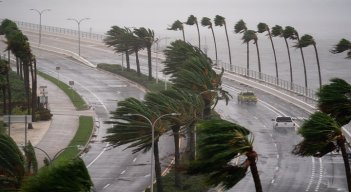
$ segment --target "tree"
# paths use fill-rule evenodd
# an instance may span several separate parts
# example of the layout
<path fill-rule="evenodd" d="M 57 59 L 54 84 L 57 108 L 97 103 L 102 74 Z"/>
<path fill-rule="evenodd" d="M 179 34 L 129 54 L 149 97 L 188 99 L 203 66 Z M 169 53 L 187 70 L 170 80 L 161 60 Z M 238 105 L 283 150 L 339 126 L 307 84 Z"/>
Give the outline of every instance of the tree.
<path fill-rule="evenodd" d="M 322 157 L 328 153 L 334 151 L 341 151 L 344 162 L 347 181 L 349 191 L 351 191 L 351 177 L 350 166 L 345 145 L 346 141 L 345 136 L 343 135 L 341 126 L 330 116 L 322 112 L 315 112 L 303 124 L 299 129 L 298 132 L 303 138 L 301 142 L 295 146 L 292 152 L 293 154 L 303 156 L 309 156 Z"/>
<path fill-rule="evenodd" d="M 113 47 L 117 54 L 118 53 L 125 53 L 126 56 L 127 70 L 130 70 L 130 63 L 129 56 L 131 52 L 130 47 L 130 43 L 131 45 L 130 39 L 127 37 L 130 37 L 128 33 L 126 28 L 121 28 L 117 26 L 112 26 L 110 30 L 107 32 L 107 36 L 104 39 L 105 44 L 109 46 L 109 47 Z"/>
<path fill-rule="evenodd" d="M 7 76 L 8 77 L 9 70 L 10 70 L 6 60 L 4 60 L 0 59 L 0 89 L 3 95 L 3 114 L 7 114 L 7 100 L 6 93 L 8 89 L 9 84 L 8 80 Z"/>
<path fill-rule="evenodd" d="M 269 26 L 265 23 L 260 23 L 257 25 L 258 31 L 258 33 L 268 32 L 269 39 L 270 39 L 273 51 L 274 58 L 275 62 L 276 74 L 277 83 L 278 83 L 279 75 L 278 71 L 278 67 L 276 55 L 275 49 L 272 37 L 272 34 L 271 34 Z"/>
<path fill-rule="evenodd" d="M 296 43 L 295 47 L 299 48 L 303 48 L 308 46 L 313 45 L 315 52 L 317 64 L 319 77 L 319 85 L 320 89 L 322 85 L 321 74 L 320 65 L 319 60 L 318 53 L 315 40 L 314 39 L 311 35 L 306 34 L 301 37 L 299 42 L 297 43 Z"/>
<path fill-rule="evenodd" d="M 145 96 L 145 100 L 147 105 L 156 107 L 164 114 L 177 113 L 180 115 L 174 116 L 168 116 L 163 118 L 167 119 L 170 123 L 170 127 L 173 133 L 175 150 L 174 157 L 175 186 L 181 189 L 180 168 L 180 134 L 183 132 L 188 130 L 193 122 L 197 121 L 199 115 L 203 109 L 203 104 L 201 99 L 195 95 L 185 90 L 175 88 L 175 89 L 168 90 L 155 93 L 153 92 L 149 93 Z"/>
<path fill-rule="evenodd" d="M 198 159 L 191 164 L 188 172 L 191 174 L 199 174 L 197 173 L 209 174 L 209 184 L 217 186 L 220 185 L 227 189 L 232 187 L 244 177 L 249 167 L 250 168 L 255 185 L 256 191 L 261 192 L 262 188 L 256 163 L 257 159 L 257 154 L 253 148 L 253 137 L 249 130 L 241 126 L 222 119 L 214 119 L 210 120 L 206 120 L 198 124 L 199 132 L 202 136 L 198 146 L 199 152 Z M 232 159 L 244 157 L 242 156 L 246 156 L 245 160 L 239 163 L 231 163 Z"/>
<path fill-rule="evenodd" d="M 294 30 L 290 30 L 289 31 L 290 27 L 288 27 L 284 30 L 281 26 L 277 25 L 276 24 L 273 28 L 272 26 L 272 36 L 275 37 L 283 37 L 287 48 L 287 50 L 289 62 L 290 80 L 291 84 L 290 86 L 292 90 L 293 88 L 293 82 L 292 65 L 291 60 L 290 51 L 287 39 L 294 39 L 295 37 L 293 31 Z"/>
<path fill-rule="evenodd" d="M 199 28 L 197 19 L 194 15 L 190 15 L 185 23 L 185 24 L 189 25 L 193 25 L 195 24 L 197 28 L 198 35 L 199 49 L 201 49 L 201 41 Z"/>
<path fill-rule="evenodd" d="M 230 67 L 230 71 L 232 71 L 233 67 L 232 68 L 231 52 L 230 46 L 229 39 L 227 31 L 227 27 L 226 25 L 225 18 L 219 15 L 216 15 L 214 20 L 215 26 L 224 26 L 226 35 L 228 48 L 229 54 Z"/>
<path fill-rule="evenodd" d="M 337 43 L 339 44 L 334 45 L 333 49 L 329 51 L 334 54 L 341 53 L 345 51 L 349 51 L 347 53 L 347 57 L 345 58 L 351 59 L 351 45 L 350 41 L 347 40 L 343 38 L 344 39 L 342 39 Z"/>
<path fill-rule="evenodd" d="M 166 29 L 168 30 L 172 30 L 176 31 L 178 30 L 182 31 L 183 39 L 184 42 L 185 40 L 185 36 L 183 23 L 181 21 L 177 20 L 171 25 L 172 26 Z"/>
<path fill-rule="evenodd" d="M 203 17 L 201 21 L 201 25 L 205 27 L 209 27 L 207 28 L 211 29 L 212 34 L 214 41 L 215 51 L 216 61 L 215 63 L 217 66 L 218 62 L 218 58 L 217 49 L 215 36 L 212 24 L 211 19 L 210 19 L 207 17 Z"/>
<path fill-rule="evenodd" d="M 147 29 L 143 27 L 139 28 L 135 28 L 134 30 L 134 33 L 139 39 L 142 43 L 143 47 L 144 47 L 147 49 L 148 61 L 148 70 L 149 68 L 148 74 L 148 78 L 151 82 L 152 78 L 152 59 L 151 50 L 152 46 L 155 41 L 154 31 L 150 29 Z"/>
<path fill-rule="evenodd" d="M 259 52 L 258 43 L 258 39 L 255 31 L 251 30 L 246 30 L 248 31 L 245 31 L 242 38 L 243 42 L 244 43 L 249 44 L 250 41 L 254 41 L 253 42 L 256 46 L 258 61 L 259 78 L 261 79 L 261 72 L 262 74 L 261 67 L 260 56 Z M 249 47 L 247 50 L 247 55 L 248 55 L 247 57 L 249 58 Z M 249 61 L 248 63 L 248 70 L 249 68 Z"/>
<path fill-rule="evenodd" d="M 54 165 L 42 168 L 40 172 L 36 175 L 31 177 L 27 180 L 26 180 L 21 189 L 21 191 L 26 192 L 51 191 L 67 191 L 86 192 L 91 191 L 93 184 L 90 177 L 87 169 L 82 159 L 76 158 L 71 160 L 62 162 Z"/>
<path fill-rule="evenodd" d="M 234 32 L 237 33 L 245 33 L 247 30 L 246 24 L 243 20 L 239 20 L 235 25 L 234 28 Z M 246 42 L 247 46 L 247 75 L 249 75 L 249 71 L 250 67 L 248 66 L 250 66 L 249 63 L 249 42 Z"/>
<path fill-rule="evenodd" d="M 351 118 L 351 103 L 350 99 L 351 91 L 351 85 L 342 79 L 336 78 L 332 79 L 330 84 L 324 85 L 321 87 L 317 93 L 318 99 L 318 109 L 322 112 L 316 112 L 310 116 L 308 120 L 304 122 L 303 126 L 299 129 L 299 133 L 305 138 L 294 148 L 293 153 L 297 155 L 306 156 L 314 156 L 321 157 L 330 152 L 335 150 L 339 150 L 342 152 L 349 191 L 351 191 L 351 178 L 350 167 L 345 147 L 346 141 L 342 131 L 342 127 L 350 122 Z"/>
<path fill-rule="evenodd" d="M 163 119 L 159 119 L 156 123 L 154 129 L 154 134 L 155 138 L 152 142 L 152 127 L 147 120 L 148 119 L 152 122 L 154 122 L 162 115 L 157 108 L 153 106 L 149 106 L 145 104 L 145 102 L 140 101 L 134 98 L 128 98 L 118 103 L 118 107 L 112 114 L 111 121 L 106 121 L 114 126 L 107 130 L 108 135 L 105 137 L 104 141 L 110 143 L 110 147 L 115 147 L 127 144 L 129 145 L 125 148 L 133 148 L 132 152 L 135 153 L 141 151 L 145 152 L 151 149 L 152 143 L 153 141 L 154 143 L 155 171 L 156 175 L 157 188 L 159 192 L 163 191 L 161 171 L 161 166 L 160 162 L 159 153 L 158 143 L 160 136 L 169 130 L 167 122 Z M 133 115 L 127 115 L 128 114 L 135 114 Z M 146 117 L 142 117 L 142 115 Z"/>

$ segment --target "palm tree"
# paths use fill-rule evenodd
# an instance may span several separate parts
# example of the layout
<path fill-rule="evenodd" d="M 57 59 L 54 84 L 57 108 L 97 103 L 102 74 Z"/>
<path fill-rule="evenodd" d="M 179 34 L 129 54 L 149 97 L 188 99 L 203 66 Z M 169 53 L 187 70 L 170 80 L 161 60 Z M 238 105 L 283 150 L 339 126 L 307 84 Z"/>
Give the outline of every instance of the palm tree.
<path fill-rule="evenodd" d="M 295 40 L 297 40 L 297 44 L 300 44 L 300 38 L 298 33 L 293 27 L 287 26 L 284 31 L 288 30 L 288 34 L 293 34 L 288 38 Z M 307 95 L 308 84 L 307 81 L 307 74 L 305 61 L 303 51 L 301 46 L 300 48 L 299 47 L 300 51 L 302 57 L 304 73 L 305 87 L 305 91 Z"/>
<path fill-rule="evenodd" d="M 201 41 L 199 28 L 197 19 L 194 15 L 190 15 L 185 23 L 185 24 L 189 25 L 193 25 L 195 24 L 197 28 L 198 34 L 199 49 L 201 49 Z"/>
<path fill-rule="evenodd" d="M 259 50 L 258 45 L 258 39 L 255 31 L 251 30 L 246 30 L 248 31 L 245 31 L 242 38 L 243 42 L 243 43 L 250 44 L 248 43 L 252 40 L 253 42 L 256 46 L 257 53 L 258 59 L 258 63 L 259 77 L 261 80 L 261 66 Z M 248 54 L 247 58 L 249 58 L 249 47 L 247 50 L 247 56 Z M 248 71 L 249 69 L 249 59 L 248 61 Z"/>
<path fill-rule="evenodd" d="M 112 26 L 110 30 L 107 33 L 107 35 L 104 40 L 105 44 L 109 46 L 109 47 L 113 47 L 117 54 L 118 53 L 125 53 L 126 56 L 127 70 L 130 70 L 130 63 L 129 56 L 131 52 L 130 48 L 131 46 L 130 45 L 131 43 L 129 38 L 130 36 L 127 31 L 127 28 L 121 28 L 117 26 Z"/>
<path fill-rule="evenodd" d="M 151 50 L 152 46 L 155 41 L 154 31 L 150 29 L 147 29 L 143 27 L 139 28 L 135 28 L 134 30 L 134 34 L 141 40 L 143 47 L 145 47 L 147 49 L 148 61 L 148 69 L 149 69 L 148 73 L 148 78 L 151 82 L 152 78 L 152 59 Z"/>
<path fill-rule="evenodd" d="M 227 31 L 227 27 L 226 25 L 225 18 L 219 15 L 216 15 L 214 20 L 215 26 L 224 26 L 226 35 L 228 48 L 229 54 L 230 67 L 230 71 L 232 71 L 233 67 L 232 69 L 231 51 L 230 46 L 229 39 Z"/>
<path fill-rule="evenodd" d="M 314 156 L 321 157 L 330 152 L 336 150 L 341 150 L 345 168 L 346 175 L 349 191 L 351 191 L 351 178 L 350 167 L 345 147 L 346 140 L 341 128 L 350 122 L 351 118 L 351 103 L 350 99 L 351 91 L 351 85 L 342 79 L 336 78 L 332 79 L 330 84 L 324 85 L 321 87 L 317 93 L 318 98 L 318 109 L 322 112 L 317 112 L 310 116 L 310 117 L 303 125 L 298 132 L 304 137 L 304 140 L 294 147 L 293 153 L 298 155 L 307 156 Z"/>
<path fill-rule="evenodd" d="M 133 154 L 140 151 L 147 152 L 151 147 L 153 141 L 154 145 L 155 169 L 157 185 L 157 188 L 159 192 L 163 191 L 161 171 L 161 167 L 159 155 L 158 141 L 162 134 L 163 134 L 169 130 L 166 122 L 162 118 L 155 124 L 154 131 L 155 138 L 152 142 L 152 128 L 150 124 L 146 119 L 147 117 L 151 122 L 155 122 L 161 115 L 159 111 L 153 106 L 149 106 L 145 104 L 145 103 L 134 98 L 128 98 L 117 103 L 119 107 L 112 113 L 112 120 L 107 122 L 114 126 L 108 129 L 108 134 L 103 141 L 110 143 L 110 147 L 117 147 L 126 144 L 130 144 L 125 148 L 133 148 Z M 141 114 L 139 115 L 131 115 L 125 116 L 128 114 Z M 140 117 L 141 115 L 145 116 L 146 118 Z"/>
<path fill-rule="evenodd" d="M 196 120 L 198 115 L 202 109 L 202 100 L 197 97 L 196 95 L 192 94 L 185 90 L 175 88 L 175 89 L 163 91 L 156 93 L 152 92 L 147 94 L 145 98 L 147 105 L 157 107 L 163 114 L 178 113 L 179 115 L 175 117 L 171 116 L 165 118 L 170 122 L 170 126 L 173 132 L 174 139 L 175 155 L 174 165 L 175 179 L 175 186 L 181 189 L 180 168 L 180 133 L 184 130 L 189 129 L 190 125 Z"/>
<path fill-rule="evenodd" d="M 275 62 L 276 74 L 277 84 L 278 82 L 279 76 L 278 71 L 278 67 L 276 55 L 275 49 L 272 37 L 272 34 L 271 34 L 269 26 L 265 23 L 260 23 L 257 25 L 258 31 L 258 33 L 262 33 L 267 31 L 268 33 L 268 35 L 270 39 L 273 51 L 274 58 Z"/>
<path fill-rule="evenodd" d="M 237 33 L 245 33 L 247 30 L 246 24 L 243 20 L 240 20 L 235 24 L 234 28 L 234 32 Z M 246 42 L 247 46 L 247 75 L 249 75 L 249 42 Z"/>
<path fill-rule="evenodd" d="M 6 109 L 7 111 L 7 100 L 6 93 L 8 89 L 9 82 L 7 81 L 7 77 L 9 72 L 9 68 L 6 60 L 4 60 L 0 59 L 0 90 L 2 91 L 3 97 L 3 114 L 7 114 Z"/>
<path fill-rule="evenodd" d="M 198 126 L 199 128 L 199 132 L 202 136 L 198 146 L 199 152 L 198 159 L 192 163 L 188 171 L 191 174 L 195 174 L 200 173 L 209 174 L 209 183 L 216 186 L 220 185 L 227 189 L 232 187 L 244 177 L 249 167 L 250 168 L 255 185 L 256 191 L 261 192 L 262 188 L 256 163 L 258 155 L 253 148 L 253 137 L 249 130 L 239 125 L 220 119 L 213 119 L 201 122 Z M 244 156 L 247 156 L 245 160 L 241 162 L 231 163 L 232 159 L 238 159 Z"/>
<path fill-rule="evenodd" d="M 207 28 L 211 29 L 212 35 L 214 40 L 215 52 L 216 60 L 215 64 L 217 65 L 218 59 L 217 49 L 215 36 L 212 23 L 211 21 L 212 20 L 207 17 L 203 17 L 201 21 L 201 25 L 205 27 L 209 27 Z"/>
<path fill-rule="evenodd" d="M 181 30 L 182 32 L 183 37 L 183 41 L 185 41 L 185 36 L 183 23 L 181 21 L 177 20 L 171 25 L 172 26 L 166 29 L 169 30 L 175 30 L 173 31 Z"/>
<path fill-rule="evenodd" d="M 293 82 L 292 65 L 291 60 L 290 51 L 287 39 L 294 39 L 295 37 L 293 31 L 295 31 L 290 28 L 292 27 L 287 26 L 284 30 L 281 26 L 277 25 L 274 25 L 276 26 L 272 27 L 272 36 L 275 37 L 283 37 L 287 48 L 289 63 L 290 75 L 291 89 L 293 89 Z"/>
<path fill-rule="evenodd" d="M 300 40 L 295 46 L 295 47 L 299 48 L 303 48 L 308 46 L 313 45 L 315 51 L 317 64 L 319 77 L 319 87 L 321 88 L 322 85 L 321 74 L 319 59 L 317 50 L 316 43 L 314 39 L 311 35 L 305 34 L 307 35 L 303 35 Z"/>
<path fill-rule="evenodd" d="M 10 190 L 19 189 L 26 174 L 24 165 L 25 163 L 25 159 L 17 145 L 14 141 L 10 136 L 4 134 L 0 134 L 0 176 L 1 174 L 0 181 L 0 188 L 6 190 L 6 189 Z"/>
<path fill-rule="evenodd" d="M 343 38 L 343 39 L 340 40 L 339 43 L 334 46 L 332 50 L 329 51 L 334 54 L 339 53 L 341 53 L 345 51 L 349 51 L 347 53 L 347 57 L 345 58 L 351 59 L 351 42 Z"/>
<path fill-rule="evenodd" d="M 351 177 L 350 166 L 346 149 L 346 139 L 342 132 L 342 129 L 339 123 L 330 116 L 322 112 L 315 112 L 303 124 L 299 129 L 298 132 L 303 138 L 301 142 L 295 146 L 292 152 L 293 154 L 303 156 L 309 156 L 322 157 L 328 153 L 334 151 L 341 151 L 344 162 L 345 169 L 348 187 L 351 192 Z"/>

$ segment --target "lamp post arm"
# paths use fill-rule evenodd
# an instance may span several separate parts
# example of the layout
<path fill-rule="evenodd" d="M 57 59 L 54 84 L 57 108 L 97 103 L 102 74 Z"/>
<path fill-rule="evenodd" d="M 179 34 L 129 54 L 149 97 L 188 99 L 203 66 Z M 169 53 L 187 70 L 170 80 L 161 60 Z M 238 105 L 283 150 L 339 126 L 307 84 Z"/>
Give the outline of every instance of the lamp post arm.
<path fill-rule="evenodd" d="M 52 160 L 48 154 L 47 152 L 40 148 L 35 146 L 32 147 L 36 149 L 37 149 L 43 152 L 49 160 L 50 164 L 52 161 Z"/>

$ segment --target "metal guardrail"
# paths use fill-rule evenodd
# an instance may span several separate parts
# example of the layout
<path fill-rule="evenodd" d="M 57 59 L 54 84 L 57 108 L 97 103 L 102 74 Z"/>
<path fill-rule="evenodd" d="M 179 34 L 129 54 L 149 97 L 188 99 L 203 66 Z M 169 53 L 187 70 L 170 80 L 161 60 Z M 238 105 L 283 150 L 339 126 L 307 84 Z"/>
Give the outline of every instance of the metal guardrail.
<path fill-rule="evenodd" d="M 42 25 L 42 32 L 54 33 L 59 34 L 78 37 L 78 30 L 74 30 L 65 28 L 56 27 L 52 26 Z M 88 32 L 81 31 L 80 34 L 81 38 L 85 38 L 86 39 L 102 41 L 106 36 L 104 35 Z M 27 22 L 17 21 L 12 21 L 16 23 L 19 28 L 24 28 L 28 29 L 37 30 L 39 31 L 40 25 Z M 1 22 L 4 19 L 0 19 Z"/>

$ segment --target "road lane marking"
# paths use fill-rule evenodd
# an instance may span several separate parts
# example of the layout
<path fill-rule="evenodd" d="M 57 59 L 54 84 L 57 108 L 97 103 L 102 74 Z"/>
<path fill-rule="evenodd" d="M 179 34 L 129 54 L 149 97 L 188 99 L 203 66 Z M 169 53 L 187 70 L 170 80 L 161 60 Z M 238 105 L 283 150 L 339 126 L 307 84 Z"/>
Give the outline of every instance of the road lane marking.
<path fill-rule="evenodd" d="M 138 158 L 134 158 L 133 161 L 134 164 L 135 162 L 137 159 Z"/>
<path fill-rule="evenodd" d="M 102 154 L 106 151 L 106 147 L 109 145 L 107 143 L 106 145 L 96 158 L 90 163 L 85 167 L 89 168 Z"/>
<path fill-rule="evenodd" d="M 110 187 L 110 184 L 106 184 L 103 188 L 104 189 L 108 187 L 109 185 Z"/>
<path fill-rule="evenodd" d="M 311 187 L 312 183 L 314 179 L 315 171 L 315 160 L 313 156 L 312 158 L 312 173 L 310 178 L 309 183 L 305 191 L 309 191 Z"/>
<path fill-rule="evenodd" d="M 315 191 L 319 191 L 320 186 L 322 181 L 323 175 L 323 169 L 322 158 L 319 158 L 320 167 L 319 172 L 319 177 L 316 188 L 315 187 Z"/>
<path fill-rule="evenodd" d="M 126 171 L 127 170 L 123 170 L 120 174 L 123 175 Z"/>

